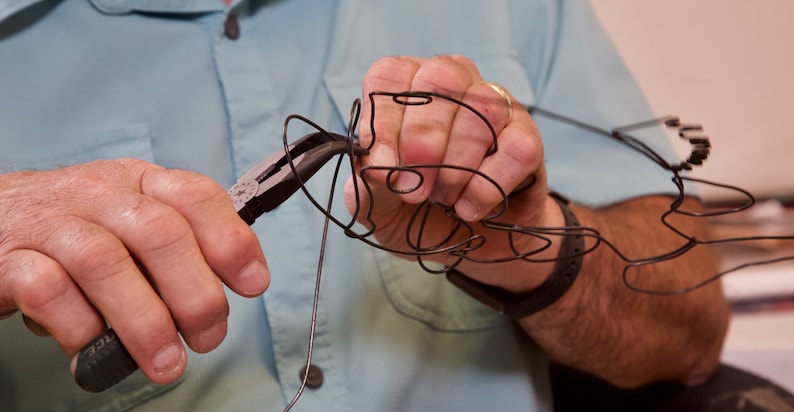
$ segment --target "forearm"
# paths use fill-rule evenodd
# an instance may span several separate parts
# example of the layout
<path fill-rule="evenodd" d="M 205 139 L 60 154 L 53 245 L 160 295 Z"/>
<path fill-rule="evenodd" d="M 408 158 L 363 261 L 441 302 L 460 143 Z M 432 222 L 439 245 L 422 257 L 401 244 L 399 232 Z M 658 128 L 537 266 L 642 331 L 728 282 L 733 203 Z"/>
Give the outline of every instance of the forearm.
<path fill-rule="evenodd" d="M 581 272 L 569 291 L 557 302 L 546 309 L 522 320 L 520 324 L 554 360 L 601 377 L 620 387 L 632 387 L 659 380 L 672 380 L 693 383 L 705 379 L 718 362 L 722 343 L 728 324 L 729 312 L 718 281 L 688 293 L 672 295 L 652 295 L 631 290 L 623 283 L 622 272 L 627 263 L 603 244 L 585 257 Z M 669 206 L 671 199 L 664 197 L 645 197 L 597 210 L 574 206 L 574 210 L 584 226 L 595 228 L 627 257 L 633 259 L 655 256 L 679 247 L 687 241 L 663 226 L 658 219 Z M 676 259 L 631 269 L 630 278 L 637 286 L 652 290 L 672 290 L 693 284 L 717 272 L 716 258 L 708 247 L 698 246 Z M 705 238 L 706 225 L 699 220 L 690 218 L 679 223 L 698 238 Z M 588 247 L 596 240 L 590 238 Z M 697 207 L 692 200 L 689 207 Z"/>

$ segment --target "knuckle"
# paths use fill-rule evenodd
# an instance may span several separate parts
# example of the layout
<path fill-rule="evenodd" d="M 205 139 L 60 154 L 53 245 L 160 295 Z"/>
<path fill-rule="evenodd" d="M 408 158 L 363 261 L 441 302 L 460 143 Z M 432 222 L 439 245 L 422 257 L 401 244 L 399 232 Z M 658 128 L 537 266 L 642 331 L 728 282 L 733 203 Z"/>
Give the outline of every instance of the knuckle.
<path fill-rule="evenodd" d="M 72 282 L 64 275 L 62 271 L 51 268 L 46 269 L 29 267 L 29 270 L 23 272 L 15 276 L 14 294 L 17 305 L 24 313 L 33 314 L 47 312 L 48 307 L 68 293 L 69 289 L 73 287 Z M 17 266 L 19 270 L 31 265 L 25 265 L 21 267 Z"/>
<path fill-rule="evenodd" d="M 368 72 L 368 77 L 375 77 L 390 78 L 395 72 L 398 73 L 408 71 L 413 72 L 421 65 L 417 59 L 404 56 L 390 56 L 381 58 L 372 64 Z"/>
<path fill-rule="evenodd" d="M 210 246 L 202 248 L 203 253 L 208 262 L 215 269 L 229 265 L 238 266 L 242 258 L 250 255 L 251 251 L 260 251 L 261 247 L 258 239 L 252 229 L 243 223 L 242 226 L 238 225 L 231 225 L 227 227 L 217 235 L 216 240 Z"/>
<path fill-rule="evenodd" d="M 432 65 L 433 63 L 452 68 L 456 70 L 463 71 L 468 71 L 469 66 L 473 66 L 473 62 L 461 55 L 449 54 L 440 54 L 432 57 L 429 61 Z"/>
<path fill-rule="evenodd" d="M 165 308 L 158 305 L 150 305 L 137 312 L 135 317 L 127 319 L 127 324 L 122 328 L 114 326 L 114 327 L 120 335 L 131 335 L 147 348 L 160 348 L 166 342 L 170 340 L 175 332 L 174 320 L 170 312 Z"/>
<path fill-rule="evenodd" d="M 400 91 L 406 88 L 412 78 L 421 65 L 420 60 L 413 58 L 402 56 L 393 56 L 381 58 L 371 65 L 365 78 L 364 85 L 365 90 L 381 90 L 392 91 L 396 87 Z"/>
<path fill-rule="evenodd" d="M 84 230 L 75 229 L 71 235 L 71 267 L 73 271 L 72 276 L 84 281 L 101 281 L 122 272 L 128 265 L 132 265 L 130 255 L 120 242 L 115 237 L 92 234 L 86 234 Z"/>
<path fill-rule="evenodd" d="M 535 169 L 542 158 L 543 152 L 542 142 L 535 133 L 527 132 L 522 132 L 514 138 L 504 140 L 502 149 L 507 157 L 515 164 L 519 166 L 529 167 Z"/>
<path fill-rule="evenodd" d="M 137 239 L 133 240 L 130 246 L 135 248 L 135 253 L 147 253 L 159 250 L 169 250 L 173 247 L 177 246 L 186 239 L 191 237 L 192 230 L 186 219 L 174 210 L 146 200 L 140 199 L 147 205 L 143 206 L 133 204 L 123 214 L 129 219 L 131 227 L 136 227 L 134 235 Z"/>
<path fill-rule="evenodd" d="M 214 202 L 227 197 L 225 190 L 213 180 L 207 177 L 202 175 L 184 171 L 169 171 L 175 175 L 168 189 L 173 197 L 179 199 L 186 203 L 207 203 Z"/>
<path fill-rule="evenodd" d="M 454 58 L 447 55 L 439 55 L 431 58 L 417 71 L 414 83 L 417 88 L 429 88 L 434 91 L 451 94 L 459 98 L 472 82 L 472 77 L 467 68 Z"/>
<path fill-rule="evenodd" d="M 141 193 L 145 196 L 159 200 L 175 209 L 183 211 L 197 203 L 204 205 L 208 202 L 213 203 L 230 203 L 225 190 L 217 183 L 208 177 L 200 174 L 184 170 L 159 168 L 146 170 L 141 179 Z"/>
<path fill-rule="evenodd" d="M 151 167 L 161 168 L 161 166 L 157 166 L 145 161 L 138 158 L 121 158 L 116 160 L 96 161 L 101 164 L 101 163 L 112 164 L 118 165 L 126 169 L 142 169 L 146 168 Z"/>
<path fill-rule="evenodd" d="M 173 311 L 181 330 L 190 333 L 200 331 L 222 319 L 226 319 L 229 313 L 229 309 L 228 302 L 222 288 L 214 288 L 196 294 L 181 304 L 179 308 L 172 308 Z"/>
<path fill-rule="evenodd" d="M 471 59 L 466 56 L 458 54 L 451 54 L 446 56 L 452 61 L 464 68 L 471 73 L 475 73 L 479 75 L 479 72 L 475 63 Z"/>

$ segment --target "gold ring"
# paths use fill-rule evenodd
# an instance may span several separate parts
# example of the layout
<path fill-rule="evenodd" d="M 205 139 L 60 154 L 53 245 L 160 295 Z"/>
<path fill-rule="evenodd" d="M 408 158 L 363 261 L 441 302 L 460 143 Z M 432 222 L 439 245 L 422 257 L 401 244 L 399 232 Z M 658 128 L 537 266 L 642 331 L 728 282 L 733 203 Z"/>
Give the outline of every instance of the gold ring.
<path fill-rule="evenodd" d="M 508 115 L 505 124 L 509 123 L 512 117 L 513 107 L 513 103 L 511 98 L 508 92 L 504 87 L 497 83 L 493 82 L 484 82 L 481 84 L 488 86 L 502 96 L 507 106 L 507 111 Z"/>

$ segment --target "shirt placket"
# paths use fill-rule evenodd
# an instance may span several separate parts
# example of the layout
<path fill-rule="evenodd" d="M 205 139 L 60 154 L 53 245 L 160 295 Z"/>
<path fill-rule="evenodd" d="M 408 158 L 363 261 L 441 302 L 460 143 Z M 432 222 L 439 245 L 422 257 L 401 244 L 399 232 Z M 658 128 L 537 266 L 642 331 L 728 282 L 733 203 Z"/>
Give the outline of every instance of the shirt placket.
<path fill-rule="evenodd" d="M 313 219 L 306 219 L 307 208 L 292 198 L 275 211 L 261 217 L 254 225 L 266 254 L 271 274 L 271 286 L 262 299 L 268 324 L 254 326 L 268 328 L 274 347 L 262 349 L 272 351 L 285 402 L 290 401 L 298 391 L 306 366 L 312 305 L 316 281 L 319 243 L 313 239 L 320 233 L 312 227 Z M 238 176 L 273 152 L 282 149 L 280 139 L 272 139 L 280 133 L 284 119 L 275 102 L 274 84 L 266 69 L 270 63 L 259 39 L 246 30 L 246 25 L 255 24 L 255 16 L 250 16 L 243 1 L 234 1 L 228 6 L 215 43 L 215 59 L 229 118 L 229 136 L 235 172 Z M 342 369 L 337 364 L 339 360 L 333 355 L 326 314 L 321 303 L 315 326 L 312 362 L 307 379 L 306 388 L 298 403 L 299 409 L 316 410 L 346 410 Z"/>

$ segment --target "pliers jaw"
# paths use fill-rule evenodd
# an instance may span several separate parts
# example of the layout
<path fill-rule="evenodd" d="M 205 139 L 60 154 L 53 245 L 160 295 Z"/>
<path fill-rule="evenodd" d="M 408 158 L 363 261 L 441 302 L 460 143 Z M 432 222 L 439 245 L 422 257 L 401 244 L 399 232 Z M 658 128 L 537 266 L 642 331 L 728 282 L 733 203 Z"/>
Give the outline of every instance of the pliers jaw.
<path fill-rule="evenodd" d="M 368 154 L 367 149 L 349 140 L 347 136 L 322 131 L 309 134 L 299 139 L 282 151 L 274 154 L 259 163 L 239 178 L 236 184 L 229 189 L 228 193 L 240 217 L 250 225 L 261 215 L 278 207 L 293 194 L 324 165 L 335 156 L 343 154 L 359 155 Z"/>

